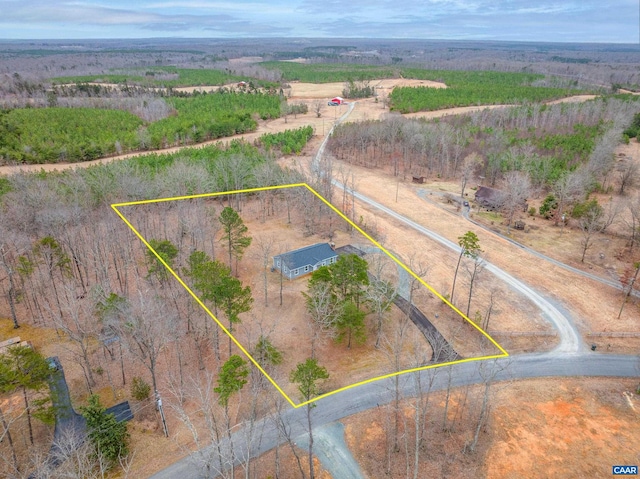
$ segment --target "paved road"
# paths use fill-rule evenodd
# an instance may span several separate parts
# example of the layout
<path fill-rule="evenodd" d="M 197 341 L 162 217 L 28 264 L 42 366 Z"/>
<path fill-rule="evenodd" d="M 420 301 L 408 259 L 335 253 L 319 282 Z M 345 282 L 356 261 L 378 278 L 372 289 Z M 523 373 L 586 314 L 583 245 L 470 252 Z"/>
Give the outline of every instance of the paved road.
<path fill-rule="evenodd" d="M 560 355 L 547 353 L 523 355 L 496 360 L 458 363 L 448 367 L 452 368 L 452 387 L 480 384 L 489 373 L 499 382 L 530 378 L 587 376 L 596 377 L 638 377 L 640 373 L 638 357 L 602 354 L 587 352 Z M 341 392 L 317 402 L 313 412 L 313 428 L 323 426 L 360 412 L 388 404 L 394 400 L 393 380 L 384 380 L 367 384 Z M 284 438 L 278 434 L 271 417 L 260 421 L 255 427 L 260 440 L 256 440 L 249 448 L 246 444 L 246 431 L 240 429 L 234 433 L 234 450 L 246 451 L 252 457 L 256 457 L 285 442 Z M 197 465 L 200 456 L 194 455 L 185 458 L 152 476 L 152 479 L 198 479 L 203 477 Z M 421 374 L 425 380 L 430 375 L 435 375 L 430 391 L 447 389 L 448 374 L 440 368 L 400 376 L 400 386 L 403 397 L 415 396 L 417 374 Z M 293 438 L 307 433 L 305 408 L 287 410 L 283 414 L 283 419 Z M 421 384 L 425 386 L 430 381 L 422 380 Z"/>
<path fill-rule="evenodd" d="M 590 273 L 558 261 L 514 240 L 511 238 L 493 230 L 485 225 L 470 218 L 469 213 L 470 208 L 463 206 L 461 211 L 464 218 L 471 223 L 480 228 L 503 239 L 537 257 L 573 273 L 624 292 L 625 288 L 617 281 L 609 279 Z M 433 205 L 457 217 L 457 215 L 447 210 L 436 202 L 430 200 L 426 194 L 444 197 L 446 193 L 432 191 L 422 188 L 417 191 L 418 196 Z M 634 289 L 631 294 L 636 297 L 640 297 L 640 292 Z"/>
<path fill-rule="evenodd" d="M 553 350 L 557 352 L 575 352 L 586 349 L 568 312 L 563 313 L 560 306 L 555 302 L 546 298 L 529 286 L 491 263 L 484 261 L 485 268 L 512 288 L 529 298 L 542 312 L 544 317 L 553 324 L 560 337 L 560 344 Z M 459 253 L 461 249 L 459 245 L 434 232 L 358 192 L 353 192 L 354 196 L 359 200 L 385 213 L 446 247 Z M 334 180 L 334 184 L 340 188 L 345 188 L 342 184 Z"/>
<path fill-rule="evenodd" d="M 344 425 L 339 422 L 332 422 L 314 429 L 313 434 L 314 444 L 313 448 L 314 454 L 321 463 L 324 469 L 329 472 L 332 478 L 338 479 L 365 479 L 358 463 L 353 456 L 346 443 L 344 435 Z M 303 434 L 295 440 L 295 444 L 303 450 L 308 450 L 308 434 Z"/>
<path fill-rule="evenodd" d="M 602 376 L 607 377 L 638 377 L 640 373 L 640 362 L 636 356 L 602 355 L 585 351 L 584 345 L 568 313 L 563 311 L 561 306 L 545 298 L 532 288 L 494 265 L 487 263 L 486 269 L 532 300 L 560 333 L 560 345 L 549 353 L 531 354 L 486 361 L 469 361 L 446 366 L 452 368 L 451 388 L 482 383 L 484 378 L 491 376 L 495 382 L 544 377 Z M 319 401 L 313 411 L 313 426 L 319 427 L 363 411 L 388 404 L 394 399 L 393 380 L 389 379 L 370 383 L 346 390 Z M 264 418 L 257 426 L 259 440 L 248 445 L 246 440 L 247 434 L 241 429 L 234 434 L 234 449 L 245 451 L 251 457 L 256 457 L 271 449 L 285 440 L 277 431 L 272 418 Z M 417 384 L 427 385 L 431 382 L 431 391 L 441 390 L 447 387 L 449 375 L 444 373 L 442 367 L 417 373 L 401 375 L 399 381 L 403 396 L 415 396 Z M 402 222 L 450 249 L 459 252 L 461 248 L 456 244 L 361 194 L 354 192 L 357 198 Z M 202 477 L 194 459 L 187 457 L 153 476 L 154 479 L 168 479 L 176 477 L 186 479 Z M 297 437 L 307 433 L 305 408 L 287 410 L 283 414 L 283 421 L 291 437 Z M 326 143 L 325 139 L 312 165 L 313 169 L 322 155 Z M 433 381 L 415 381 L 419 374 L 425 378 L 433 377 Z M 337 187 L 344 188 L 339 182 L 333 181 Z"/>

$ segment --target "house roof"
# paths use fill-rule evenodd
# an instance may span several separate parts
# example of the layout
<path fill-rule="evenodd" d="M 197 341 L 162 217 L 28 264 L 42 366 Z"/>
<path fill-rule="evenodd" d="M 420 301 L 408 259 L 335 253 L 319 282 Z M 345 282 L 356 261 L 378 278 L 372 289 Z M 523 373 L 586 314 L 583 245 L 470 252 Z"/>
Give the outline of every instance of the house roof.
<path fill-rule="evenodd" d="M 286 262 L 286 266 L 291 270 L 308 265 L 314 265 L 324 260 L 338 256 L 328 243 L 318 243 L 313 245 L 308 246 L 275 256 L 273 258 L 281 258 Z"/>

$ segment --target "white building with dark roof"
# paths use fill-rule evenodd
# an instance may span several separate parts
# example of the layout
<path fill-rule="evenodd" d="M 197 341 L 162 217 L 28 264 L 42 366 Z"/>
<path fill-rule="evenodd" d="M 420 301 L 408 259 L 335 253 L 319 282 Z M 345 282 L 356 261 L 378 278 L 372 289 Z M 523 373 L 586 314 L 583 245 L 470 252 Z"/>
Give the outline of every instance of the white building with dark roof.
<path fill-rule="evenodd" d="M 273 257 L 273 268 L 279 271 L 288 279 L 292 279 L 312 272 L 323 266 L 327 266 L 337 261 L 338 255 L 332 247 L 327 243 L 318 243 L 313 245 L 308 246 L 279 255 Z"/>

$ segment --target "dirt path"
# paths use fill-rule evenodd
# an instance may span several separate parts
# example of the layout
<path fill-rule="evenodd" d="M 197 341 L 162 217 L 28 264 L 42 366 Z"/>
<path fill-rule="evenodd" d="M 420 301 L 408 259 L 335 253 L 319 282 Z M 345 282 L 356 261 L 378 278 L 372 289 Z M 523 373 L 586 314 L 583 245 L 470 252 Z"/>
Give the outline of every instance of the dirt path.
<path fill-rule="evenodd" d="M 228 144 L 231 140 L 242 139 L 251 143 L 265 133 L 275 133 L 308 125 L 314 126 L 317 135 L 325 136 L 340 116 L 346 112 L 346 107 L 329 107 L 326 103 L 321 101 L 321 117 L 311 112 L 314 102 L 342 94 L 343 82 L 320 84 L 301 83 L 291 82 L 290 99 L 309 104 L 310 113 L 294 117 L 281 118 L 264 122 L 260 122 L 255 132 L 218 139 L 194 145 L 180 146 L 157 150 L 136 152 L 102 158 L 86 162 L 6 165 L 0 167 L 0 175 L 10 175 L 22 172 L 57 171 L 86 167 L 152 154 L 168 154 L 175 153 L 185 148 L 200 148 L 217 143 Z M 403 115 L 407 118 L 438 118 L 451 115 L 456 115 L 491 109 L 508 107 L 513 105 L 490 105 L 480 106 L 459 107 L 427 112 L 421 112 Z M 389 111 L 372 99 L 365 99 L 350 104 L 358 103 L 358 111 L 351 117 L 354 121 L 379 118 Z M 394 79 L 379 80 L 375 87 L 382 92 L 401 86 L 426 86 L 436 88 L 447 88 L 444 83 L 422 80 Z M 596 97 L 592 95 L 578 95 L 554 101 L 554 103 L 585 101 Z M 191 90 L 213 91 L 219 86 L 202 86 L 200 87 L 185 87 L 184 91 Z"/>

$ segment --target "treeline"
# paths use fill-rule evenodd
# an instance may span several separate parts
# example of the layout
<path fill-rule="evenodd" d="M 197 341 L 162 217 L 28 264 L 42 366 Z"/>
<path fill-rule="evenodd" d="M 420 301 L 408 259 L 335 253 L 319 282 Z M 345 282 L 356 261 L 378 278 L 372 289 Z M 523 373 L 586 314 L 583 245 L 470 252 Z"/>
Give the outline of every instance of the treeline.
<path fill-rule="evenodd" d="M 568 171 L 591 162 L 598 163 L 597 170 L 610 171 L 613 161 L 612 150 L 621 139 L 622 125 L 627 124 L 637 107 L 634 103 L 615 99 L 601 99 L 590 102 L 544 106 L 538 104 L 520 107 L 486 110 L 474 114 L 429 122 L 417 119 L 410 120 L 397 115 L 388 115 L 385 120 L 343 124 L 337 127 L 328 144 L 330 150 L 336 157 L 371 167 L 390 167 L 395 175 L 414 175 L 452 179 L 463 173 L 466 158 L 473 157 L 473 170 L 479 176 L 483 176 L 489 185 L 495 185 L 505 172 L 514 170 L 527 172 L 536 187 L 547 187 Z"/>
<path fill-rule="evenodd" d="M 23 206 L 33 205 L 31 212 L 24 220 L 27 224 L 22 228 L 38 228 L 41 222 L 46 229 L 48 213 L 38 214 L 37 199 L 29 200 L 22 196 L 34 194 L 46 204 L 51 200 L 50 208 L 55 209 L 55 204 L 107 205 L 116 202 L 141 200 L 169 196 L 177 196 L 256 187 L 261 185 L 287 183 L 268 160 L 269 156 L 257 146 L 264 146 L 259 138 L 256 146 L 240 140 L 233 140 L 226 146 L 219 143 L 196 148 L 185 148 L 176 153 L 151 153 L 132 158 L 84 168 L 39 174 L 20 174 L 0 178 L 0 200 L 7 202 L 20 201 Z M 285 144 L 288 137 L 295 137 L 301 145 L 300 134 L 309 132 L 304 128 L 294 131 L 285 131 L 279 135 Z"/>
<path fill-rule="evenodd" d="M 164 67 L 141 68 L 133 68 L 117 71 L 116 69 L 113 73 L 75 76 L 56 77 L 51 79 L 52 84 L 85 83 L 104 83 L 131 84 L 152 87 L 161 87 L 166 88 L 175 87 L 211 85 L 222 85 L 228 83 L 241 81 L 243 78 L 218 69 L 194 69 L 163 66 Z"/>
<path fill-rule="evenodd" d="M 405 113 L 409 113 L 475 105 L 514 104 L 529 102 L 537 102 L 559 98 L 571 94 L 567 89 L 537 87 L 527 86 L 512 86 L 508 87 L 499 84 L 480 86 L 470 84 L 463 86 L 457 86 L 445 88 L 409 87 L 395 88 L 390 96 L 390 109 Z"/>
<path fill-rule="evenodd" d="M 396 68 L 342 63 L 318 63 L 304 64 L 292 62 L 265 62 L 261 64 L 264 68 L 280 71 L 283 81 L 296 81 L 312 83 L 318 83 L 341 82 L 352 80 L 358 80 L 358 81 L 388 78 L 396 78 L 400 75 L 400 71 Z"/>
<path fill-rule="evenodd" d="M 71 109 L 55 107 L 36 109 L 18 109 L 0 112 L 0 158 L 5 163 L 49 163 L 69 161 L 74 162 L 90 160 L 124 151 L 132 150 L 138 147 L 139 143 L 135 131 L 144 124 L 142 120 L 130 113 L 117 110 L 78 108 Z"/>
<path fill-rule="evenodd" d="M 219 92 L 211 94 L 201 94 L 186 98 L 171 98 L 166 101 L 175 108 L 177 114 L 151 124 L 148 128 L 149 139 L 150 143 L 147 147 L 157 148 L 180 144 L 190 144 L 252 131 L 257 128 L 257 122 L 254 115 L 264 120 L 278 118 L 280 114 L 280 106 L 281 100 L 279 96 L 260 93 Z"/>

